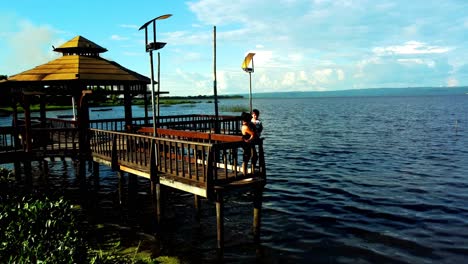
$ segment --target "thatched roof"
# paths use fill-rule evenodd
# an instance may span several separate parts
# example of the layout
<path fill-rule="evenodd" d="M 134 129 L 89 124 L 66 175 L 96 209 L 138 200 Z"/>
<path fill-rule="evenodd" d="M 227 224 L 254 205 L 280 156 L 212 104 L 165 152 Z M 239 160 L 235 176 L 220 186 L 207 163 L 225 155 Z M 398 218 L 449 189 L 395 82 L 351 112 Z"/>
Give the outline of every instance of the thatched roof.
<path fill-rule="evenodd" d="M 145 82 L 149 83 L 150 79 L 135 72 L 129 70 L 114 62 L 98 57 L 91 57 L 80 55 L 66 55 L 42 65 L 36 67 L 30 70 L 11 76 L 6 80 L 9 82 L 20 82 L 24 81 L 35 82 L 60 81 L 80 80 L 87 81 L 128 82 Z"/>
<path fill-rule="evenodd" d="M 80 36 L 78 36 L 53 50 L 64 53 L 62 57 L 18 74 L 10 76 L 9 78 L 0 82 L 11 84 L 30 83 L 36 83 L 38 82 L 42 84 L 62 82 L 68 83 L 75 81 L 80 81 L 80 83 L 99 84 L 99 83 L 116 84 L 134 83 L 135 84 L 150 84 L 150 79 L 142 75 L 128 69 L 115 62 L 99 57 L 99 53 L 107 51 L 106 49 Z"/>

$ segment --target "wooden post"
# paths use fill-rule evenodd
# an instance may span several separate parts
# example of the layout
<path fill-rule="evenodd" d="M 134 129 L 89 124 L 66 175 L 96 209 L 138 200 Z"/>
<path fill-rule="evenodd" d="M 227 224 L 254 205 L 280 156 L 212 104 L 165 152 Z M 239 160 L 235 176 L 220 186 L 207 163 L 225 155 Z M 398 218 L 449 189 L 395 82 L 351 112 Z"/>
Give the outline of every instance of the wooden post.
<path fill-rule="evenodd" d="M 13 96 L 11 101 L 12 105 L 11 105 L 13 110 L 12 117 L 12 126 L 14 129 L 14 145 L 17 149 L 21 144 L 21 143 L 19 139 L 18 116 L 17 103 L 17 97 Z M 18 183 L 19 182 L 21 181 L 21 164 L 18 160 L 14 162 L 14 166 L 15 178 Z"/>
<path fill-rule="evenodd" d="M 23 95 L 24 119 L 24 138 L 23 138 L 25 145 L 25 150 L 28 158 L 24 159 L 23 164 L 25 165 L 23 166 L 25 177 L 25 185 L 26 185 L 28 189 L 32 189 L 32 169 L 30 156 L 32 151 L 32 139 L 31 122 L 30 107 L 29 96 L 27 95 Z"/>
<path fill-rule="evenodd" d="M 218 256 L 222 256 L 223 255 L 224 247 L 224 213 L 223 211 L 224 207 L 222 191 L 217 191 L 215 195 L 216 195 L 216 207 L 217 227 L 217 244 Z"/>
<path fill-rule="evenodd" d="M 41 165 L 43 166 L 42 171 L 44 179 L 48 179 L 49 173 L 49 165 L 48 161 L 44 159 L 45 160 L 41 160 L 43 161 L 39 163 L 43 164 Z"/>
<path fill-rule="evenodd" d="M 33 183 L 32 182 L 32 169 L 30 157 L 28 154 L 28 158 L 25 160 L 24 161 L 23 166 L 25 178 L 25 183 L 26 189 L 30 190 L 31 192 Z"/>
<path fill-rule="evenodd" d="M 79 107 L 78 111 L 79 111 L 78 119 L 79 133 L 79 144 L 80 148 L 79 153 L 79 164 L 78 177 L 80 182 L 80 186 L 83 192 L 86 188 L 86 161 L 88 158 L 90 151 L 90 147 L 88 137 L 89 120 L 89 116 L 88 101 L 86 95 L 93 92 L 89 90 L 82 90 L 80 99 L 78 107 Z"/>
<path fill-rule="evenodd" d="M 260 242 L 260 234 L 261 220 L 261 216 L 262 200 L 263 186 L 259 186 L 261 187 L 256 187 L 254 190 L 254 200 L 253 221 L 253 230 L 254 242 L 256 243 Z"/>
<path fill-rule="evenodd" d="M 198 220 L 200 219 L 200 215 L 201 201 L 199 196 L 198 195 L 194 195 L 194 199 L 195 215 L 196 219 Z"/>
<path fill-rule="evenodd" d="M 46 127 L 46 103 L 45 96 L 46 95 L 42 94 L 40 96 L 40 115 L 41 127 L 44 128 Z"/>
<path fill-rule="evenodd" d="M 128 174 L 128 205 L 127 207 L 129 212 L 129 216 L 130 216 L 134 217 L 135 215 L 136 210 L 137 186 L 137 177 L 135 174 L 129 173 Z"/>
<path fill-rule="evenodd" d="M 14 163 L 14 167 L 15 179 L 18 183 L 21 181 L 21 163 L 19 161 L 15 161 Z"/>
<path fill-rule="evenodd" d="M 155 210 L 156 218 L 156 232 L 159 232 L 159 228 L 161 220 L 161 188 L 158 174 L 157 161 L 156 152 L 158 148 L 156 144 L 156 141 L 154 139 L 149 142 L 151 142 L 151 146 L 150 169 L 151 191 L 152 197 L 153 209 Z"/>
<path fill-rule="evenodd" d="M 99 184 L 99 179 L 100 175 L 99 164 L 98 162 L 93 161 L 93 175 L 95 188 L 97 191 Z"/>
<path fill-rule="evenodd" d="M 31 117 L 30 109 L 29 96 L 27 95 L 23 95 L 24 118 L 24 130 L 23 141 L 26 147 L 25 148 L 26 152 L 31 152 L 32 150 L 32 146 Z"/>
<path fill-rule="evenodd" d="M 123 200 L 124 200 L 123 196 L 124 190 L 124 179 L 123 172 L 119 170 L 118 172 L 117 170 L 118 182 L 118 194 L 119 206 L 122 206 L 123 204 Z"/>
<path fill-rule="evenodd" d="M 132 132 L 133 131 L 133 127 L 132 120 L 133 119 L 132 114 L 132 108 L 131 110 L 132 104 L 132 96 L 130 93 L 130 87 L 129 85 L 125 85 L 124 88 L 124 104 L 125 126 L 124 131 Z"/>
<path fill-rule="evenodd" d="M 157 202 L 156 205 L 156 210 L 158 225 L 161 223 L 161 186 L 159 182 L 155 184 L 155 193 L 156 197 L 155 197 Z"/>

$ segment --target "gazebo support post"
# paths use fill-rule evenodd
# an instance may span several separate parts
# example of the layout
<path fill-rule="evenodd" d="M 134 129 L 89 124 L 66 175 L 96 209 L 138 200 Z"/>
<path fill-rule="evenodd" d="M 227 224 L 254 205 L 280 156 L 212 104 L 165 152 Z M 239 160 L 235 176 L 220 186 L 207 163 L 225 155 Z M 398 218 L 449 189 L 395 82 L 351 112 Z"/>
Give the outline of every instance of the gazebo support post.
<path fill-rule="evenodd" d="M 13 111 L 12 116 L 13 117 L 12 122 L 12 126 L 14 129 L 14 145 L 17 149 L 20 145 L 19 134 L 18 125 L 17 127 L 18 121 L 18 117 L 17 100 L 16 96 L 12 96 L 12 107 Z M 19 161 L 15 161 L 14 164 L 14 168 L 15 178 L 18 183 L 21 179 L 21 164 Z"/>
<path fill-rule="evenodd" d="M 46 102 L 45 98 L 46 96 L 45 94 L 41 94 L 40 97 L 40 117 L 41 127 L 44 128 L 45 128 L 47 124 L 46 123 Z"/>
<path fill-rule="evenodd" d="M 124 88 L 124 101 L 125 121 L 125 131 L 130 132 L 134 131 L 133 130 L 133 126 L 132 119 L 133 119 L 132 114 L 132 96 L 130 93 L 130 87 L 129 85 L 125 85 Z"/>
<path fill-rule="evenodd" d="M 31 161 L 29 158 L 32 151 L 31 134 L 31 126 L 30 103 L 30 99 L 28 95 L 23 94 L 24 121 L 24 125 L 23 144 L 25 144 L 25 150 L 27 154 L 27 158 L 24 160 L 24 164 L 25 184 L 27 188 L 31 188 L 32 186 L 32 182 Z"/>
<path fill-rule="evenodd" d="M 88 139 L 89 117 L 89 111 L 88 100 L 86 95 L 93 92 L 90 90 L 82 90 L 78 106 L 79 115 L 78 116 L 79 138 L 80 153 L 79 154 L 79 165 L 78 176 L 80 183 L 81 190 L 84 191 L 86 187 L 86 162 L 89 157 L 90 152 L 90 148 Z"/>

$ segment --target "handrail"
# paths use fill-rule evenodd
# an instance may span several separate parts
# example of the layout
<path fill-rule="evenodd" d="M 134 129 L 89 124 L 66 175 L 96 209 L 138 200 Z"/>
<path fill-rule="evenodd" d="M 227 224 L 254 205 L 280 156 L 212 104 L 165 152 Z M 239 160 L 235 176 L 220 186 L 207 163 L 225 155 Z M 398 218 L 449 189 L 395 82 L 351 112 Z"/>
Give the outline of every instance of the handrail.
<path fill-rule="evenodd" d="M 201 134 L 190 132 L 164 129 L 165 135 L 158 133 L 158 137 L 136 134 L 94 129 L 90 129 L 91 150 L 93 156 L 108 161 L 115 170 L 123 166 L 145 174 L 150 178 L 165 175 L 176 181 L 202 188 L 207 191 L 207 197 L 212 190 L 214 186 L 249 177 L 258 177 L 265 178 L 265 166 L 263 154 L 263 144 L 259 142 L 259 165 L 257 171 L 244 175 L 241 168 L 242 158 L 242 147 L 244 143 L 240 141 L 223 142 L 219 141 L 209 143 L 200 141 Z M 157 172 L 158 175 L 151 175 L 152 171 Z"/>

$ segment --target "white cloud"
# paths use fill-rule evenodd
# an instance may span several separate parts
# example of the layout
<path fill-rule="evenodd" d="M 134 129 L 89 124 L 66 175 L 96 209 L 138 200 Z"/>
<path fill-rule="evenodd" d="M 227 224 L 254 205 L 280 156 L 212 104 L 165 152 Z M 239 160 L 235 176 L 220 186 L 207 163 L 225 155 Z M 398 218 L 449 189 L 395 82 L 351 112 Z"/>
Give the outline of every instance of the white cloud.
<path fill-rule="evenodd" d="M 114 40 L 119 41 L 128 40 L 128 37 L 125 37 L 118 35 L 115 34 L 111 36 L 111 39 Z"/>
<path fill-rule="evenodd" d="M 378 56 L 395 55 L 405 55 L 422 54 L 426 54 L 447 53 L 452 49 L 448 47 L 430 46 L 425 43 L 416 41 L 409 41 L 401 45 L 390 46 L 384 47 L 376 47 L 371 50 Z"/>
<path fill-rule="evenodd" d="M 59 41 L 56 36 L 57 30 L 54 29 L 47 25 L 43 25 L 37 26 L 27 20 L 22 20 L 18 22 L 18 29 L 9 33 L 3 48 L 3 52 L 8 51 L 5 56 L 0 66 L 0 73 L 10 75 L 16 74 L 47 62 L 58 57 L 60 54 L 53 52 L 52 44 L 53 45 L 57 46 L 63 43 Z"/>
<path fill-rule="evenodd" d="M 120 24 L 122 25 L 118 25 L 123 28 L 137 29 L 140 28 L 136 25 L 126 24 Z"/>
<path fill-rule="evenodd" d="M 458 80 L 452 77 L 448 78 L 447 82 L 447 86 L 450 87 L 454 87 L 459 85 L 459 84 Z"/>
<path fill-rule="evenodd" d="M 407 59 L 397 59 L 397 61 L 403 64 L 407 65 L 416 64 L 425 65 L 428 67 L 432 68 L 436 65 L 434 61 L 429 59 L 413 58 L 409 58 Z"/>
<path fill-rule="evenodd" d="M 336 71 L 338 78 L 338 80 L 343 81 L 345 79 L 345 75 L 343 70 L 341 69 L 337 69 Z"/>

